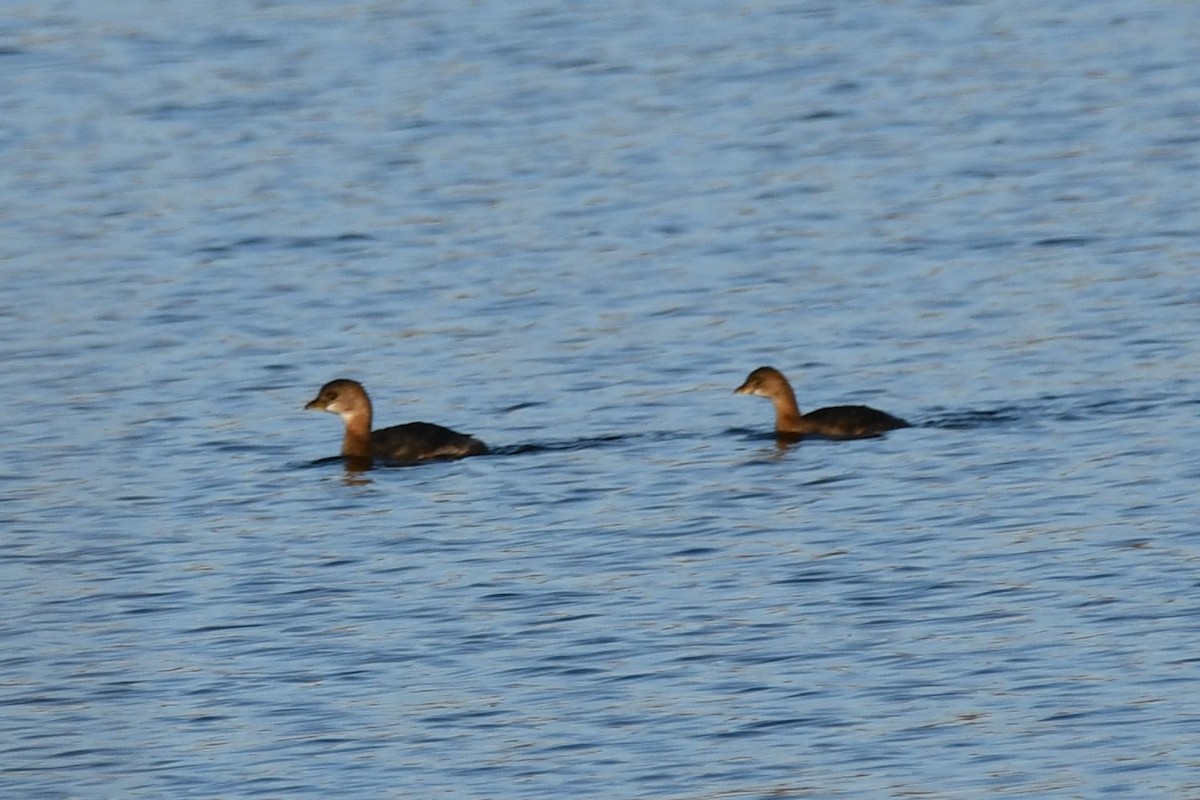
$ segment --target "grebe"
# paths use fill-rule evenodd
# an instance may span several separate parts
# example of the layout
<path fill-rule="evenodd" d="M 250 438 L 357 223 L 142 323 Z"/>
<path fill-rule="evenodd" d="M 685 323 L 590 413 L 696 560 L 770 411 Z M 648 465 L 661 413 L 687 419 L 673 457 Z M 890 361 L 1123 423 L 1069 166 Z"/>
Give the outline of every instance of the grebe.
<path fill-rule="evenodd" d="M 735 393 L 762 396 L 772 401 L 776 414 L 776 433 L 782 436 L 796 436 L 813 435 L 845 439 L 871 437 L 886 431 L 910 426 L 907 421 L 870 407 L 857 405 L 825 407 L 806 414 L 800 413 L 792 388 L 782 373 L 770 366 L 763 366 L 751 372 L 742 385 L 735 389 Z"/>
<path fill-rule="evenodd" d="M 338 379 L 325 384 L 314 399 L 305 405 L 306 410 L 321 410 L 340 415 L 346 427 L 340 454 L 345 457 L 410 463 L 438 459 L 454 459 L 486 454 L 490 451 L 485 444 L 474 437 L 431 423 L 417 422 L 372 431 L 372 404 L 361 383 L 346 379 Z"/>

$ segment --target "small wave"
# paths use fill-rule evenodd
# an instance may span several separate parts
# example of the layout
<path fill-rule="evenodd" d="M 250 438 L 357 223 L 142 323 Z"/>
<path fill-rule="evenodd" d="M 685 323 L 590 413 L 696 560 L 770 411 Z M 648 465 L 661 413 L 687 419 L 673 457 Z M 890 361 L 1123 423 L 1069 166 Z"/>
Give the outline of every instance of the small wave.
<path fill-rule="evenodd" d="M 196 249 L 197 253 L 207 255 L 222 255 L 244 250 L 265 249 L 309 249 L 330 246 L 375 241 L 373 236 L 356 232 L 314 236 L 251 236 L 231 242 L 207 245 Z"/>
<path fill-rule="evenodd" d="M 621 434 L 606 435 L 554 441 L 528 443 L 492 448 L 490 455 L 500 456 L 523 455 L 533 453 L 580 450 L 604 446 L 636 438 L 634 436 Z"/>
<path fill-rule="evenodd" d="M 1049 237 L 1033 241 L 1034 246 L 1041 247 L 1084 247 L 1100 241 L 1099 237 L 1079 236 L 1067 236 Z"/>
<path fill-rule="evenodd" d="M 518 411 L 541 406 L 546 404 L 544 402 L 532 401 L 526 401 L 501 409 L 501 413 L 512 413 Z"/>
<path fill-rule="evenodd" d="M 917 427 L 929 427 L 951 429 L 970 429 L 1017 423 L 1073 422 L 1098 417 L 1125 417 L 1146 416 L 1180 402 L 1179 398 L 1166 395 L 1147 397 L 1125 397 L 1113 396 L 1095 397 L 1093 392 L 1086 396 L 1081 394 L 1047 394 L 1029 400 L 1018 405 L 1002 406 L 990 409 L 970 409 L 959 411 L 936 409 L 936 413 L 920 422 L 914 423 Z"/>
<path fill-rule="evenodd" d="M 913 423 L 914 427 L 928 427 L 948 429 L 974 429 L 1007 424 L 1018 421 L 1027 414 L 1027 410 L 1016 407 L 1002 407 L 996 409 L 970 410 L 944 413 L 927 419 L 923 421 Z"/>

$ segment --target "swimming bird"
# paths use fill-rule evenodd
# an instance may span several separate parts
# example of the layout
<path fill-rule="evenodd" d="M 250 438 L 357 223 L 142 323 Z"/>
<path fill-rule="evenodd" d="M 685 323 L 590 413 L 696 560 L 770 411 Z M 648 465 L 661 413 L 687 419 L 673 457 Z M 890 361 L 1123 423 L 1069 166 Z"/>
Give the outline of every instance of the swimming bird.
<path fill-rule="evenodd" d="M 876 436 L 886 431 L 911 426 L 904 420 L 868 406 L 852 405 L 826 407 L 801 415 L 792 387 L 781 372 L 769 365 L 754 369 L 734 393 L 761 396 L 772 401 L 776 414 L 776 433 L 781 436 L 800 437 L 811 435 L 843 439 L 862 438 Z"/>
<path fill-rule="evenodd" d="M 364 387 L 355 380 L 337 379 L 324 384 L 314 399 L 305 405 L 305 410 L 320 410 L 340 415 L 345 425 L 341 456 L 359 459 L 375 459 L 403 463 L 459 458 L 486 454 L 490 451 L 483 442 L 471 436 L 432 423 L 414 422 L 372 431 L 372 405 Z"/>

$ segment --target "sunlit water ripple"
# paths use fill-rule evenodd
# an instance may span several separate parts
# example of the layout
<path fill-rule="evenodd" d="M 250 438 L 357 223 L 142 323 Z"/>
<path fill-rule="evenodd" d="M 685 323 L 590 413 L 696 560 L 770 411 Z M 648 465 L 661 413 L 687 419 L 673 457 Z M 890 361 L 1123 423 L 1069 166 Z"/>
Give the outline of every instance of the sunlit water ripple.
<path fill-rule="evenodd" d="M 1200 797 L 1200 677 L 1196 430 L 1200 407 L 1197 151 L 1200 7 L 1162 2 L 534 4 L 75 2 L 16 9 L 0 21 L 0 351 L 8 420 L 1 445 L 0 797 L 371 797 L 375 798 Z M 336 458 L 339 421 L 300 410 L 321 384 L 340 375 L 365 382 L 382 426 L 422 418 L 480 435 L 495 455 L 405 469 L 346 470 Z M 769 362 L 792 376 L 803 406 L 867 402 L 915 423 L 879 439 L 776 446 L 767 402 L 731 394 L 750 369 Z"/>

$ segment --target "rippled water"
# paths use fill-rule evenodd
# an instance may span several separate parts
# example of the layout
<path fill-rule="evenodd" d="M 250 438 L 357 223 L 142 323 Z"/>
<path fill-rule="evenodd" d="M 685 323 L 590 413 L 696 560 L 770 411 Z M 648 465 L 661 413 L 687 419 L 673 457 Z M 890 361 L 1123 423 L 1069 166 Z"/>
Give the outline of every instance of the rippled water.
<path fill-rule="evenodd" d="M 1196 434 L 1199 412 L 1200 6 L 1176 2 L 608 3 L 85 3 L 21 4 L 0 18 L 0 385 L 9 410 L 0 448 L 0 796 L 15 797 L 765 798 L 770 797 L 1190 797 L 1200 795 L 1200 525 Z M 501 454 L 459 462 L 354 473 L 335 462 L 341 423 L 300 409 L 323 382 L 342 375 L 366 382 L 382 425 L 424 418 L 478 434 Z M 731 394 L 750 369 L 768 362 L 792 376 L 803 406 L 869 402 L 917 424 L 875 440 L 775 446 L 768 403 Z"/>

